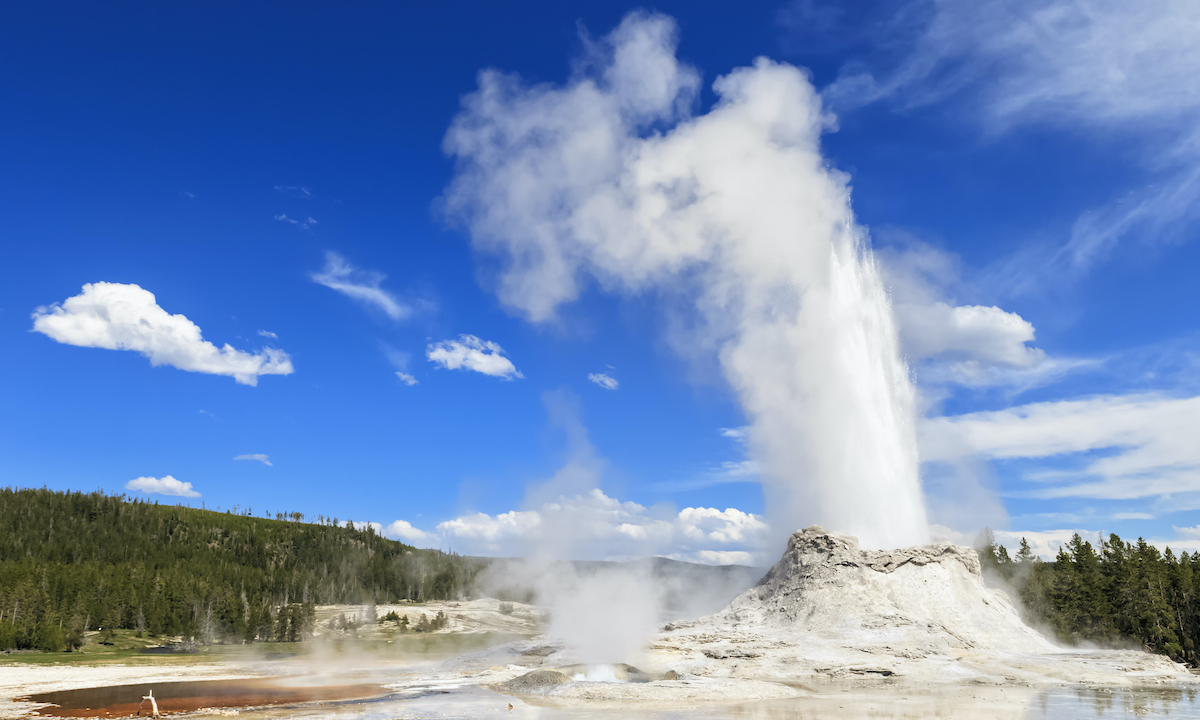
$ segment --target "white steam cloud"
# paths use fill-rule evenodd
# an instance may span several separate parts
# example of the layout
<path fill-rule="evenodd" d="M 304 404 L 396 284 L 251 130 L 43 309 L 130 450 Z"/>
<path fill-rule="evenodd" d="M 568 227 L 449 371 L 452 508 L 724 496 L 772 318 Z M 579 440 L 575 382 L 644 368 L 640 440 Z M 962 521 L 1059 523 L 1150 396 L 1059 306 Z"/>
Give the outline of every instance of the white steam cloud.
<path fill-rule="evenodd" d="M 457 175 L 444 196 L 447 212 L 467 225 L 477 249 L 505 259 L 496 288 L 502 302 L 536 322 L 551 321 L 560 305 L 577 299 L 590 276 L 606 291 L 634 293 L 651 289 L 679 293 L 696 303 L 694 347 L 712 347 L 749 420 L 748 447 L 761 464 L 772 529 L 781 536 L 814 521 L 857 535 L 870 547 L 913 545 L 929 540 L 915 451 L 914 392 L 899 353 L 895 322 L 864 232 L 852 215 L 847 176 L 830 169 L 820 150 L 820 136 L 830 120 L 804 71 L 761 58 L 714 81 L 718 102 L 706 115 L 689 115 L 701 83 L 696 71 L 675 59 L 676 26 L 668 16 L 632 13 L 593 52 L 589 71 L 562 87 L 532 86 L 495 71 L 484 71 L 445 138 L 445 150 L 457 158 Z"/>
<path fill-rule="evenodd" d="M 61 343 L 75 346 L 134 351 L 147 357 L 153 366 L 168 365 L 187 371 L 233 377 L 237 383 L 255 386 L 260 375 L 288 375 L 294 371 L 289 356 L 281 350 L 266 347 L 256 354 L 240 351 L 227 344 L 220 348 L 202 338 L 201 329 L 182 314 L 171 315 L 158 305 L 153 294 L 135 284 L 98 282 L 84 285 L 81 293 L 58 304 L 37 308 L 33 314 L 33 330 Z"/>

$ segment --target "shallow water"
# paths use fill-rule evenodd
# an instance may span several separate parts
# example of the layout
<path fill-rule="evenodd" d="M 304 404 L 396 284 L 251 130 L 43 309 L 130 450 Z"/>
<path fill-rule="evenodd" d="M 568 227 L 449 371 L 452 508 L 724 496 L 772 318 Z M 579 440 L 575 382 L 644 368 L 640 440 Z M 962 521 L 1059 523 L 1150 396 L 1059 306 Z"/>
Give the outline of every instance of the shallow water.
<path fill-rule="evenodd" d="M 240 681 L 198 681 L 155 684 L 155 695 L 172 717 L 203 719 L 234 716 L 248 720 L 341 718 L 352 720 L 514 718 L 528 720 L 625 720 L 846 720 L 864 718 L 883 720 L 1067 720 L 1169 718 L 1200 718 L 1200 688 L 1029 689 L 1020 687 L 974 686 L 919 690 L 890 681 L 852 689 L 836 683 L 799 685 L 804 697 L 723 705 L 703 704 L 634 709 L 627 706 L 554 706 L 536 699 L 523 700 L 467 684 L 475 677 L 445 670 L 441 661 L 462 652 L 509 639 L 501 636 L 486 638 L 452 638 L 416 645 L 344 646 L 309 646 L 285 660 L 268 663 L 280 677 Z M 61 715 L 112 717 L 129 716 L 146 689 L 143 684 L 55 694 L 64 709 L 107 709 L 111 712 L 68 712 Z M 407 689 L 398 692 L 382 686 L 403 681 Z M 42 715 L 53 716 L 55 710 L 46 708 Z"/>
<path fill-rule="evenodd" d="M 370 679 L 360 678 L 355 683 L 321 684 L 316 688 L 304 677 L 235 681 L 204 681 L 155 684 L 155 695 L 172 716 L 198 719 L 235 716 L 247 720 L 342 718 L 354 720 L 508 718 L 531 720 L 676 720 L 846 720 L 864 718 L 883 720 L 917 720 L 951 718 L 958 720 L 1062 720 L 1170 718 L 1200 718 L 1200 704 L 1196 689 L 1158 688 L 1136 689 L 1032 689 L 990 686 L 919 691 L 898 686 L 846 689 L 833 685 L 811 688 L 812 694 L 805 697 L 727 705 L 697 705 L 685 707 L 633 708 L 626 706 L 549 706 L 531 698 L 528 702 L 473 686 L 455 686 L 453 678 L 430 678 L 430 683 L 399 692 L 385 690 L 379 683 L 388 680 L 376 670 Z M 145 690 L 144 686 L 121 686 L 52 694 L 65 713 L 47 707 L 42 713 L 47 716 L 130 717 Z M 258 707 L 230 707 L 247 703 Z"/>
<path fill-rule="evenodd" d="M 589 707 L 541 707 L 479 688 L 430 688 L 416 696 L 394 695 L 374 700 L 313 705 L 187 713 L 188 718 L 210 718 L 235 716 L 249 720 L 265 720 L 333 718 L 352 720 L 514 718 L 524 720 L 673 720 L 844 720 L 867 718 L 875 720 L 1065 720 L 1172 718 L 1200 718 L 1196 693 L 1172 689 L 1071 690 L 1067 689 L 1032 690 L 1012 688 L 959 689 L 934 693 L 917 693 L 891 689 L 843 691 L 823 691 L 813 697 L 718 706 L 669 708 Z"/>

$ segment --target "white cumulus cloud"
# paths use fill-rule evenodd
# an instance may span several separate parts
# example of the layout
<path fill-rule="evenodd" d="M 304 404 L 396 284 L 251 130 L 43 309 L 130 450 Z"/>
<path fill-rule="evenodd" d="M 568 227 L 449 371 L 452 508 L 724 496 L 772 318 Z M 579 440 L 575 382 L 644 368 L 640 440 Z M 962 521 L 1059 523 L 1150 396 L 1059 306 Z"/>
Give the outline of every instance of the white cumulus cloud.
<path fill-rule="evenodd" d="M 129 490 L 138 490 L 150 494 L 157 494 L 193 498 L 201 497 L 200 493 L 194 490 L 191 482 L 182 482 L 168 475 L 161 478 L 147 477 L 140 477 L 126 483 L 125 488 Z"/>
<path fill-rule="evenodd" d="M 159 307 L 153 294 L 135 284 L 98 282 L 84 285 L 81 293 L 58 304 L 37 308 L 33 314 L 33 329 L 61 343 L 75 346 L 134 351 L 146 356 L 153 366 L 168 365 L 186 371 L 229 376 L 239 383 L 254 386 L 261 375 L 288 375 L 294 371 L 289 356 L 281 350 L 267 347 L 256 353 L 240 351 L 227 344 L 220 348 L 203 339 L 200 328 L 182 314 L 171 315 Z"/>
<path fill-rule="evenodd" d="M 524 377 L 506 356 L 501 346 L 494 342 L 482 340 L 475 335 L 463 334 L 456 340 L 448 340 L 427 345 L 426 356 L 428 360 L 447 369 L 463 369 L 509 380 Z"/>
<path fill-rule="evenodd" d="M 406 372 L 400 371 L 396 371 L 395 374 L 404 385 L 409 386 L 417 385 L 419 381 L 412 375 Z"/>
<path fill-rule="evenodd" d="M 739 427 L 737 428 L 720 428 L 718 433 L 722 436 L 733 440 L 739 443 L 746 443 L 748 427 Z"/>
<path fill-rule="evenodd" d="M 236 456 L 232 459 L 237 460 L 251 460 L 260 462 L 268 466 L 272 466 L 268 454 L 247 454 Z"/>
<path fill-rule="evenodd" d="M 587 379 L 591 382 L 607 390 L 616 390 L 619 386 L 619 382 L 608 373 L 589 373 Z"/>
<path fill-rule="evenodd" d="M 436 542 L 436 536 L 421 530 L 413 526 L 408 522 L 404 520 L 397 520 L 382 528 L 382 534 L 386 537 L 397 539 L 412 544 L 419 544 L 427 546 L 432 542 Z"/>
<path fill-rule="evenodd" d="M 1045 359 L 1044 351 L 1025 345 L 1034 340 L 1034 326 L 1015 313 L 1005 311 L 996 306 L 952 306 L 944 302 L 936 302 L 928 305 L 896 304 L 896 311 L 900 321 L 905 348 L 917 357 L 931 357 L 939 355 L 957 355 L 1003 366 L 1026 368 L 1038 365 Z"/>
<path fill-rule="evenodd" d="M 326 262 L 322 271 L 311 276 L 314 282 L 337 291 L 370 307 L 380 310 L 393 320 L 401 320 L 410 316 L 413 311 L 412 307 L 399 301 L 392 293 L 380 287 L 382 282 L 387 276 L 378 272 L 362 270 L 350 264 L 338 253 L 331 251 L 326 253 Z"/>
<path fill-rule="evenodd" d="M 733 508 L 725 509 L 690 507 L 675 512 L 611 498 L 597 488 L 579 495 L 560 497 L 530 510 L 515 510 L 493 515 L 478 513 L 462 516 L 439 523 L 433 533 L 411 536 L 427 543 L 436 538 L 442 543 L 463 552 L 503 556 L 528 556 L 540 543 L 553 542 L 564 532 L 570 532 L 570 544 L 580 555 L 579 559 L 622 559 L 657 555 L 688 561 L 716 564 L 764 562 L 767 525 L 762 517 Z"/>
<path fill-rule="evenodd" d="M 1035 329 L 1032 323 L 1017 314 L 993 305 L 961 304 L 949 297 L 964 284 L 959 277 L 959 263 L 956 257 L 900 232 L 887 233 L 904 239 L 900 247 L 886 247 L 880 254 L 885 280 L 891 292 L 903 349 L 908 358 L 920 366 L 922 379 L 927 382 L 952 382 L 969 386 L 1004 384 L 1033 384 L 1076 367 L 1078 362 L 1055 359 L 1048 361 L 1045 351 L 1030 345 L 1035 339 Z"/>
<path fill-rule="evenodd" d="M 263 330 L 258 330 L 258 335 L 272 339 L 277 339 L 278 335 L 274 332 Z"/>

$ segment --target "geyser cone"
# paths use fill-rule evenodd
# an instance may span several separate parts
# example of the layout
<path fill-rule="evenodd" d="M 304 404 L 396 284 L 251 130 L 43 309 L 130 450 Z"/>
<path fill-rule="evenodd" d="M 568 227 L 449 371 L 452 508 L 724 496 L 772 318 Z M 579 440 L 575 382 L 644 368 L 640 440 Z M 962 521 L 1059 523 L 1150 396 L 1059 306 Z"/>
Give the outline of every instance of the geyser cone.
<path fill-rule="evenodd" d="M 1088 682 L 1122 684 L 1170 681 L 1195 682 L 1185 667 L 1166 658 L 1135 651 L 1061 650 L 1023 622 L 1004 592 L 985 587 L 975 550 L 944 543 L 884 551 L 861 550 L 855 537 L 828 532 L 816 526 L 792 534 L 785 553 L 756 586 L 736 598 L 725 610 L 705 618 L 670 624 L 649 644 L 645 669 L 670 669 L 704 676 L 791 679 L 814 676 L 828 678 L 901 678 L 918 683 L 983 682 L 988 684 Z"/>
<path fill-rule="evenodd" d="M 783 627 L 867 645 L 902 641 L 913 650 L 988 649 L 1027 652 L 1052 652 L 1055 646 L 1023 622 L 1004 592 L 984 586 L 978 554 L 972 549 L 946 543 L 883 551 L 862 550 L 853 536 L 830 533 L 817 525 L 792 534 L 785 554 L 753 588 L 735 599 L 723 613 L 736 624 Z"/>

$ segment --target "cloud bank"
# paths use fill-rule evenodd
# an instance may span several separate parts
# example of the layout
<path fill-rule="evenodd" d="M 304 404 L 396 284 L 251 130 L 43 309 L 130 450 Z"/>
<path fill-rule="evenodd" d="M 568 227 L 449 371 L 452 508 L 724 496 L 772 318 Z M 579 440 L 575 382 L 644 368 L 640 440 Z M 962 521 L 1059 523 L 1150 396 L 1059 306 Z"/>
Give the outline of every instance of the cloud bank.
<path fill-rule="evenodd" d="M 676 24 L 665 16 L 633 12 L 604 40 L 590 45 L 587 69 L 564 86 L 530 85 L 495 71 L 485 71 L 446 135 L 445 150 L 456 158 L 457 173 L 445 196 L 446 211 L 468 228 L 477 251 L 500 256 L 503 265 L 495 284 L 501 301 L 533 322 L 553 321 L 559 306 L 577 299 L 590 282 L 616 294 L 656 291 L 685 298 L 698 312 L 683 323 L 695 331 L 679 343 L 681 352 L 711 351 L 751 421 L 747 446 L 762 466 L 763 483 L 779 544 L 793 529 L 815 522 L 858 535 L 867 546 L 907 546 L 928 540 L 918 473 L 912 387 L 900 356 L 894 319 L 864 233 L 851 212 L 847 176 L 831 169 L 820 149 L 820 137 L 830 120 L 804 70 L 763 58 L 716 79 L 712 86 L 719 100 L 709 113 L 694 117 L 689 112 L 700 89 L 699 73 L 675 59 Z"/>
<path fill-rule="evenodd" d="M 135 490 L 144 492 L 148 494 L 156 494 L 192 498 L 202 497 L 200 493 L 194 490 L 191 482 L 182 482 L 169 475 L 160 478 L 148 477 L 140 477 L 126 483 L 125 488 L 129 490 Z"/>
<path fill-rule="evenodd" d="M 1147 394 L 1035 403 L 999 411 L 974 413 L 926 420 L 921 429 L 923 458 L 930 462 L 952 462 L 972 456 L 995 460 L 1059 457 L 1078 461 L 1065 469 L 1040 471 L 1024 475 L 1035 487 L 1018 494 L 1035 498 L 1081 498 L 1116 500 L 1175 496 L 1174 508 L 1200 507 L 1200 442 L 1196 442 L 1196 428 L 1200 426 L 1200 397 L 1176 398 Z"/>
<path fill-rule="evenodd" d="M 267 347 L 256 353 L 241 352 L 227 344 L 220 348 L 203 339 L 200 328 L 182 314 L 171 315 L 157 305 L 155 295 L 134 284 L 98 282 L 84 285 L 81 293 L 58 304 L 37 308 L 33 314 L 33 330 L 63 344 L 106 349 L 135 351 L 148 358 L 153 366 L 167 365 L 186 371 L 233 377 L 240 384 L 255 386 L 261 375 L 289 375 L 294 370 L 287 352 Z"/>
<path fill-rule="evenodd" d="M 448 340 L 427 345 L 426 356 L 428 360 L 444 368 L 453 370 L 458 369 L 472 371 L 507 380 L 524 377 L 504 354 L 502 347 L 496 343 L 483 340 L 473 335 L 463 334 L 456 340 Z"/>
<path fill-rule="evenodd" d="M 577 559 L 624 560 L 652 555 L 708 564 L 761 564 L 767 559 L 760 551 L 767 533 L 767 525 L 762 517 L 732 508 L 725 509 L 690 507 L 674 512 L 616 500 L 596 488 L 579 495 L 561 497 L 529 510 L 517 510 L 493 515 L 478 513 L 462 516 L 439 523 L 433 532 L 421 531 L 402 519 L 383 527 L 384 535 L 408 542 L 439 547 L 453 547 L 456 552 L 494 556 L 532 556 L 534 547 L 557 537 L 555 528 L 572 527 L 571 544 L 581 552 Z"/>

